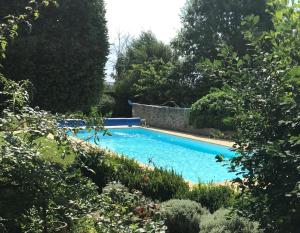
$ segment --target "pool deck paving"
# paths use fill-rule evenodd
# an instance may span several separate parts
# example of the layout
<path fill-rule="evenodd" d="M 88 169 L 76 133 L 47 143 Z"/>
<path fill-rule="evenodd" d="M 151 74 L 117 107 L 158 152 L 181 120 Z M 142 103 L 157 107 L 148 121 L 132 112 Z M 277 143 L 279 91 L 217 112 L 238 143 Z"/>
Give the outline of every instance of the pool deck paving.
<path fill-rule="evenodd" d="M 206 137 L 188 133 L 171 130 L 162 129 L 151 127 L 147 127 L 135 126 L 129 127 L 126 125 L 121 125 L 119 126 L 112 126 L 106 127 L 107 129 L 114 128 L 143 128 L 163 133 L 174 135 L 179 137 L 188 138 L 194 140 L 210 143 L 220 145 L 229 147 L 233 147 L 234 143 L 235 142 L 227 140 L 219 139 L 214 139 Z"/>
<path fill-rule="evenodd" d="M 149 127 L 145 128 L 148 129 L 155 131 L 169 134 L 181 137 L 188 138 L 193 140 L 202 141 L 214 144 L 216 144 L 224 146 L 233 147 L 234 143 L 234 142 L 226 140 L 216 139 L 214 139 L 202 136 L 186 133 L 170 130 L 161 129 Z"/>

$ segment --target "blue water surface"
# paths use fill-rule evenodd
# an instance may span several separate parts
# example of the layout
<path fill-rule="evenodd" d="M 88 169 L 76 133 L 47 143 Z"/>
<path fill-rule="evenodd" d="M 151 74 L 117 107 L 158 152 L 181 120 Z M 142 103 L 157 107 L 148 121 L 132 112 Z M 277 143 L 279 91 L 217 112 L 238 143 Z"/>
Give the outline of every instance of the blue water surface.
<path fill-rule="evenodd" d="M 228 168 L 220 163 L 216 163 L 215 155 L 222 154 L 227 160 L 237 155 L 228 147 L 218 145 L 185 138 L 159 132 L 143 128 L 117 128 L 108 130 L 113 136 L 102 136 L 103 132 L 96 133 L 100 136 L 100 147 L 108 149 L 148 165 L 150 159 L 156 166 L 174 170 L 178 173 L 182 175 L 184 179 L 194 182 L 221 182 L 236 177 L 234 173 L 228 172 Z M 84 130 L 80 130 L 77 135 L 77 138 L 86 139 L 95 133 Z M 94 143 L 94 139 L 90 138 L 89 142 Z"/>

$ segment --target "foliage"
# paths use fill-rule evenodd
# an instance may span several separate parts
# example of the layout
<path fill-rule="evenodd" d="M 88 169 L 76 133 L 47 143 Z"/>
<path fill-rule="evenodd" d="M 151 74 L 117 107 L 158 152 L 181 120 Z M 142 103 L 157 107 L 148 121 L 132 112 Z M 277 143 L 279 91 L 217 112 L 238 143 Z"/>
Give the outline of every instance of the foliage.
<path fill-rule="evenodd" d="M 127 70 L 134 64 L 142 64 L 145 62 L 154 60 L 161 59 L 165 62 L 168 62 L 172 56 L 172 52 L 170 47 L 157 40 L 154 34 L 150 31 L 146 32 L 142 32 L 138 39 L 133 40 L 130 45 L 127 46 L 125 51 L 121 52 L 119 55 L 117 62 L 115 66 L 116 71 L 115 78 L 117 80 L 122 79 L 124 74 L 126 74 Z"/>
<path fill-rule="evenodd" d="M 29 107 L 30 98 L 28 92 L 29 82 L 25 81 L 17 82 L 7 79 L 1 74 L 1 95 L 6 100 L 2 104 L 5 109 L 1 111 L 0 126 L 1 136 L 0 159 L 0 210 L 1 228 L 5 228 L 9 232 L 52 232 L 61 229 L 68 230 L 76 218 L 84 216 L 97 208 L 98 196 L 96 186 L 87 179 L 80 176 L 75 171 L 69 172 L 59 165 L 45 160 L 40 153 L 45 151 L 44 144 L 45 138 L 51 136 L 57 145 L 57 151 L 62 158 L 69 155 L 72 151 L 84 156 L 85 152 L 82 148 L 78 147 L 74 150 L 64 131 L 57 126 L 58 117 L 41 110 L 37 107 L 34 109 Z M 1 24 L 1 37 L 3 41 L 13 40 L 16 35 L 16 31 L 21 22 L 30 23 L 31 17 L 37 18 L 40 5 L 48 5 L 49 1 L 30 1 L 28 13 L 18 16 L 9 16 L 8 24 Z M 5 56 L 5 47 L 0 54 Z"/>
<path fill-rule="evenodd" d="M 2 131 L 3 139 L 0 150 L 0 205 L 1 207 L 0 216 L 6 220 L 5 224 L 10 232 L 20 228 L 24 231 L 33 232 L 43 232 L 52 231 L 57 223 L 72 225 L 74 218 L 83 216 L 95 209 L 97 205 L 97 190 L 95 185 L 86 179 L 78 176 L 74 171 L 69 173 L 57 164 L 45 161 L 39 151 L 43 145 L 43 140 L 39 140 L 51 134 L 57 143 L 58 151 L 61 151 L 60 157 L 68 156 L 72 149 L 63 130 L 57 128 L 57 118 L 47 112 L 28 107 L 27 103 L 19 100 L 28 100 L 28 96 L 25 89 L 16 84 L 12 86 L 19 88 L 14 93 L 19 93 L 19 95 L 14 94 L 12 98 L 8 103 L 8 108 L 2 112 L 2 116 L 0 119 L 0 130 Z M 84 156 L 84 151 L 79 149 L 76 153 Z"/>
<path fill-rule="evenodd" d="M 40 138 L 36 141 L 39 146 L 37 149 L 38 149 L 38 151 L 41 155 L 42 159 L 43 159 L 49 162 L 56 163 L 61 165 L 65 168 L 67 168 L 73 164 L 74 163 L 76 154 L 71 150 L 67 156 L 63 157 L 61 156 L 64 152 L 65 150 L 69 150 L 64 146 L 60 146 L 54 139 L 46 138 Z M 1 141 L 0 144 L 1 146 Z"/>
<path fill-rule="evenodd" d="M 214 214 L 210 215 L 203 215 L 202 219 L 201 220 L 201 229 L 200 233 L 238 233 L 262 233 L 262 231 L 258 229 L 258 225 L 256 222 L 252 222 L 245 218 L 242 218 L 235 215 L 230 215 L 230 211 L 225 209 L 218 209 Z"/>
<path fill-rule="evenodd" d="M 103 94 L 97 106 L 98 111 L 100 111 L 102 116 L 106 117 L 110 117 L 112 115 L 114 107 L 115 107 L 115 101 L 113 97 L 107 94 Z"/>
<path fill-rule="evenodd" d="M 51 231 L 54 223 L 61 222 L 71 225 L 74 218 L 80 216 L 84 215 L 94 209 L 97 202 L 97 189 L 91 182 L 76 175 L 76 173 L 65 173 L 62 167 L 44 160 L 38 151 L 42 143 L 38 139 L 46 136 L 52 134 L 61 147 L 63 145 L 66 151 L 62 151 L 61 156 L 69 155 L 65 133 L 57 128 L 56 118 L 45 112 L 32 109 L 28 107 L 22 107 L 18 108 L 15 106 L 12 111 L 9 109 L 3 111 L 0 123 L 0 128 L 3 133 L 3 141 L 0 150 L 0 191 L 0 204 L 1 208 L 0 215 L 9 222 L 8 231 L 20 227 L 25 231 L 34 232 L 40 232 Z"/>
<path fill-rule="evenodd" d="M 100 187 L 104 187 L 108 182 L 115 181 L 119 181 L 131 190 L 134 189 L 140 190 L 146 196 L 162 201 L 170 199 L 180 192 L 185 192 L 188 190 L 188 186 L 181 176 L 172 171 L 168 171 L 160 168 L 142 168 L 138 163 L 133 160 L 110 153 L 103 150 L 99 150 L 89 154 L 87 157 L 78 157 L 78 164 L 83 164 L 86 168 L 82 169 L 83 174 L 89 177 Z"/>
<path fill-rule="evenodd" d="M 299 83 L 299 66 L 300 56 L 299 49 L 300 14 L 298 10 L 299 6 L 291 4 L 287 5 L 285 1 L 274 0 L 269 3 L 273 19 L 274 29 L 266 32 L 261 35 L 256 33 L 255 25 L 259 20 L 256 16 L 247 17 L 243 24 L 249 28 L 244 34 L 249 43 L 249 49 L 253 53 L 239 56 L 229 46 L 224 46 L 219 55 L 218 72 L 212 66 L 211 75 L 223 78 L 230 87 L 235 97 L 235 124 L 237 128 L 236 145 L 239 156 L 232 159 L 231 168 L 239 173 L 243 177 L 236 180 L 242 191 L 242 200 L 240 204 L 238 213 L 258 221 L 265 232 L 295 232 L 299 229 L 300 207 L 300 190 L 299 182 L 300 178 L 299 135 L 299 114 L 300 110 Z"/>
<path fill-rule="evenodd" d="M 29 79 L 35 88 L 32 91 L 33 100 L 32 105 L 55 112 L 63 112 L 80 110 L 86 112 L 99 100 L 103 88 L 104 68 L 107 59 L 108 51 L 108 39 L 105 16 L 104 2 L 101 0 L 57 0 L 59 7 L 51 5 L 45 10 L 41 9 L 40 16 L 33 24 L 33 27 L 28 27 L 26 23 L 21 23 L 15 31 L 20 36 L 12 41 L 8 40 L 6 59 L 3 63 L 4 67 L 3 71 L 6 77 L 17 81 Z M 8 0 L 1 0 L 0 17 L 19 11 L 25 7 L 26 1 Z"/>
<path fill-rule="evenodd" d="M 138 39 L 133 40 L 127 47 L 123 53 L 120 53 L 115 66 L 116 72 L 114 76 L 116 83 L 115 82 L 116 89 L 115 93 L 116 97 L 116 104 L 115 115 L 121 115 L 130 114 L 127 102 L 128 99 L 135 101 L 152 104 L 161 104 L 172 99 L 172 91 L 177 84 L 170 75 L 173 67 L 173 57 L 171 48 L 158 40 L 151 32 L 143 32 Z"/>
<path fill-rule="evenodd" d="M 103 190 L 103 192 L 100 197 L 101 207 L 98 213 L 95 213 L 97 223 L 101 230 L 100 232 L 105 232 L 109 233 L 118 232 L 126 233 L 143 232 L 165 232 L 166 228 L 164 224 L 164 220 L 161 215 L 159 211 L 159 205 L 144 197 L 141 193 L 137 191 L 129 192 L 127 188 L 122 185 L 118 183 L 109 183 Z"/>
<path fill-rule="evenodd" d="M 246 43 L 242 34 L 241 23 L 244 18 L 249 15 L 256 15 L 262 18 L 258 26 L 259 31 L 263 31 L 271 28 L 272 24 L 270 15 L 265 12 L 266 6 L 266 1 L 251 1 L 229 0 L 188 0 L 182 12 L 182 22 L 183 26 L 177 37 L 173 42 L 173 45 L 178 51 L 182 55 L 190 56 L 197 59 L 204 58 L 213 59 L 217 57 L 219 44 L 223 42 L 234 47 L 235 51 L 238 51 L 239 54 L 244 54 L 247 48 Z"/>
<path fill-rule="evenodd" d="M 162 213 L 166 218 L 166 224 L 170 233 L 180 233 L 184 232 L 195 233 L 199 233 L 201 219 L 201 215 L 206 214 L 208 211 L 199 204 L 193 201 L 187 200 L 183 200 L 173 199 L 166 202 L 162 203 Z"/>
<path fill-rule="evenodd" d="M 133 85 L 131 89 L 134 100 L 141 103 L 148 104 L 162 104 L 167 101 L 172 99 L 172 90 L 176 85 L 170 74 L 174 66 L 171 62 L 165 62 L 161 59 L 157 60 L 153 60 L 149 62 L 145 62 L 142 64 L 136 64 L 132 65 L 132 68 L 128 70 L 128 78 L 136 81 Z"/>
<path fill-rule="evenodd" d="M 190 121 L 191 124 L 198 128 L 215 128 L 223 130 L 230 130 L 234 129 L 233 120 L 234 113 L 234 109 L 232 105 L 234 102 L 234 96 L 229 92 L 225 90 L 214 90 L 207 95 L 203 97 L 191 106 Z"/>
<path fill-rule="evenodd" d="M 261 20 L 257 27 L 257 34 L 265 30 L 272 28 L 271 16 L 265 12 L 267 0 L 256 1 L 246 0 L 187 0 L 181 16 L 182 26 L 177 36 L 173 40 L 171 44 L 175 54 L 180 57 L 179 61 L 176 65 L 176 72 L 172 77 L 180 84 L 182 104 L 179 105 L 188 106 L 209 93 L 211 88 L 221 88 L 224 84 L 222 79 L 205 75 L 205 69 L 200 65 L 205 59 L 214 60 L 219 52 L 220 44 L 226 44 L 233 47 L 238 54 L 245 54 L 247 51 L 247 41 L 243 37 L 242 31 L 243 27 L 241 23 L 246 16 L 253 14 L 259 16 Z"/>
<path fill-rule="evenodd" d="M 85 217 L 80 219 L 76 221 L 75 222 L 72 228 L 71 232 L 76 233 L 96 233 L 100 232 L 99 227 L 98 227 L 95 219 L 91 216 L 87 217 Z"/>
<path fill-rule="evenodd" d="M 195 201 L 208 209 L 211 213 L 214 212 L 222 207 L 228 207 L 233 205 L 236 194 L 235 196 L 235 192 L 232 187 L 212 184 L 203 184 L 199 183 L 198 185 L 193 187 L 190 191 L 177 195 L 176 198 L 184 199 L 188 199 L 194 201 Z"/>
<path fill-rule="evenodd" d="M 160 205 L 146 198 L 138 191 L 129 192 L 127 188 L 120 183 L 112 182 L 103 188 L 103 192 L 100 196 L 100 201 L 101 205 L 98 211 L 92 213 L 86 217 L 79 219 L 73 227 L 71 232 L 78 233 L 106 233 L 104 232 L 110 233 L 119 232 L 117 233 L 151 232 L 155 233 L 158 232 L 165 233 L 166 227 L 164 224 L 164 219 L 160 212 Z"/>

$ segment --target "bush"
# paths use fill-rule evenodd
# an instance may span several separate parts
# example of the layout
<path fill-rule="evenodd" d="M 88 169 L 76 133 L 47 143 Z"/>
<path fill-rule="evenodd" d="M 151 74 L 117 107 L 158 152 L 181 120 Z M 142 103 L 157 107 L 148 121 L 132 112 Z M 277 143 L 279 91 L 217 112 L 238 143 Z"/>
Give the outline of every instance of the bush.
<path fill-rule="evenodd" d="M 127 188 L 119 183 L 109 183 L 104 189 L 100 197 L 101 204 L 99 211 L 93 215 L 96 220 L 101 232 L 116 233 L 124 233 L 147 232 L 165 232 L 166 228 L 164 221 L 159 210 L 159 205 L 146 198 L 138 191 L 129 192 Z"/>
<path fill-rule="evenodd" d="M 174 197 L 178 193 L 186 193 L 189 189 L 188 185 L 181 176 L 177 175 L 175 172 L 166 170 L 161 168 L 157 168 L 151 169 L 143 168 L 134 160 L 123 157 L 118 157 L 116 154 L 107 152 L 103 150 L 98 150 L 95 152 L 91 152 L 88 157 L 79 157 L 78 161 L 84 164 L 85 168 L 82 168 L 83 174 L 93 179 L 94 182 L 102 189 L 108 182 L 115 181 L 119 181 L 131 190 L 136 189 L 142 191 L 143 194 L 154 199 L 162 201 L 168 200 Z"/>
<path fill-rule="evenodd" d="M 100 203 L 99 210 L 91 214 L 84 218 L 78 220 L 72 229 L 72 232 L 77 233 L 119 233 L 152 232 L 159 232 L 164 233 L 167 228 L 165 225 L 164 220 L 159 209 L 159 205 L 144 197 L 140 192 L 136 191 L 130 193 L 126 187 L 119 183 L 113 182 L 103 188 L 103 192 L 100 196 Z"/>
<path fill-rule="evenodd" d="M 222 207 L 227 207 L 232 205 L 234 201 L 235 196 L 235 192 L 234 191 L 231 187 L 227 186 L 216 185 L 210 184 L 199 184 L 191 190 L 187 192 L 183 193 L 177 195 L 177 198 L 183 199 L 187 199 L 195 201 L 208 208 L 211 213 L 214 212 Z"/>
<path fill-rule="evenodd" d="M 201 207 L 201 205 L 194 201 L 186 200 L 173 199 L 166 202 L 162 203 L 162 213 L 166 218 L 166 224 L 170 233 L 181 233 L 185 232 L 192 233 L 199 233 L 200 227 L 200 220 L 202 214 L 209 213 L 206 209 Z"/>
<path fill-rule="evenodd" d="M 197 101 L 191 106 L 190 121 L 191 124 L 198 128 L 216 128 L 222 130 L 234 130 L 233 119 L 233 109 L 230 103 L 233 103 L 234 97 L 227 92 L 217 89 L 208 94 Z"/>
<path fill-rule="evenodd" d="M 98 111 L 101 112 L 102 116 L 106 117 L 110 117 L 112 114 L 113 110 L 115 106 L 115 99 L 111 96 L 107 94 L 103 94 L 98 105 L 97 106 Z"/>
<path fill-rule="evenodd" d="M 95 185 L 87 179 L 82 177 L 75 173 L 65 172 L 62 166 L 52 163 L 43 160 L 40 154 L 33 149 L 25 142 L 19 141 L 18 137 L 13 137 L 9 142 L 7 139 L 4 149 L 0 149 L 0 216 L 6 220 L 4 224 L 9 232 L 16 232 L 20 229 L 24 232 L 52 232 L 57 228 L 56 224 L 60 223 L 63 225 L 72 226 L 74 218 L 82 217 L 97 207 L 98 193 Z"/>
<path fill-rule="evenodd" d="M 258 229 L 258 223 L 249 221 L 249 220 L 245 218 L 241 218 L 235 215 L 229 216 L 229 210 L 223 209 L 219 209 L 219 210 L 214 213 L 215 214 L 204 215 L 201 220 L 201 229 L 200 233 L 255 233 L 261 233 L 263 232 Z"/>
<path fill-rule="evenodd" d="M 81 219 L 80 219 L 76 221 L 76 222 L 72 228 L 71 232 L 74 233 L 98 233 L 99 231 L 96 222 L 93 218 L 86 217 Z"/>

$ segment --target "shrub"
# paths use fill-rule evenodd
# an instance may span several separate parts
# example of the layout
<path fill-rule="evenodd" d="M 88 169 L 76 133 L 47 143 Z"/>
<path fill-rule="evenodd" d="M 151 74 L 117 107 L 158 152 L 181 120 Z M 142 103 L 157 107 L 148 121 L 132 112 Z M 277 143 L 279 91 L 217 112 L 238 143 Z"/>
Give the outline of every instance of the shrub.
<path fill-rule="evenodd" d="M 185 232 L 194 233 L 199 233 L 200 227 L 200 220 L 202 214 L 209 213 L 206 209 L 201 207 L 201 205 L 194 201 L 186 200 L 173 199 L 166 202 L 162 203 L 162 213 L 166 218 L 166 224 L 170 233 L 181 233 Z"/>
<path fill-rule="evenodd" d="M 199 203 L 209 209 L 210 212 L 214 212 L 220 208 L 223 207 L 227 207 L 232 205 L 234 201 L 235 196 L 235 192 L 234 191 L 231 187 L 227 186 L 216 185 L 210 184 L 199 184 L 191 190 L 187 192 L 183 193 L 177 195 L 177 198 L 183 199 L 187 199 L 195 201 Z"/>
<path fill-rule="evenodd" d="M 200 233 L 231 233 L 235 232 L 242 233 L 261 233 L 263 232 L 258 229 L 258 223 L 249 221 L 248 219 L 239 217 L 235 215 L 230 216 L 229 214 L 229 210 L 223 209 L 219 209 L 219 210 L 214 213 L 215 214 L 204 215 L 201 220 L 201 229 Z"/>
<path fill-rule="evenodd" d="M 126 187 L 119 183 L 113 182 L 103 188 L 103 192 L 100 196 L 100 203 L 99 210 L 83 218 L 79 219 L 73 227 L 71 232 L 78 233 L 95 233 L 99 232 L 104 233 L 119 233 L 152 232 L 159 232 L 164 233 L 167 228 L 165 225 L 164 220 L 160 212 L 158 204 L 146 198 L 138 191 L 130 192 Z"/>
<path fill-rule="evenodd" d="M 75 173 L 69 173 L 64 171 L 63 167 L 43 160 L 40 154 L 30 147 L 30 144 L 23 142 L 17 137 L 6 135 L 5 140 L 5 145 L 0 150 L 0 214 L 4 219 L 8 220 L 6 225 L 8 232 L 13 232 L 17 229 L 21 228 L 24 232 L 52 232 L 57 228 L 56 224 L 60 223 L 63 225 L 71 226 L 74 218 L 81 217 L 85 215 L 96 208 L 98 197 L 96 186 L 87 179 L 82 177 Z"/>
<path fill-rule="evenodd" d="M 98 105 L 97 106 L 98 111 L 100 111 L 102 115 L 102 116 L 106 117 L 110 117 L 112 114 L 113 110 L 115 106 L 115 101 L 113 97 L 107 94 L 103 94 Z"/>
<path fill-rule="evenodd" d="M 230 103 L 233 103 L 234 97 L 227 92 L 217 89 L 208 94 L 197 101 L 191 106 L 190 121 L 191 124 L 198 128 L 216 128 L 222 130 L 230 130 L 234 129 L 233 120 L 233 109 Z"/>
<path fill-rule="evenodd" d="M 97 233 L 99 232 L 97 228 L 96 221 L 92 218 L 85 217 L 85 218 L 80 219 L 76 221 L 76 222 L 72 228 L 71 232 L 74 233 Z"/>
<path fill-rule="evenodd" d="M 175 197 L 176 194 L 180 192 L 187 192 L 189 188 L 187 184 L 183 179 L 182 177 L 178 175 L 173 171 L 165 170 L 161 168 L 156 168 L 152 171 L 148 171 L 143 177 L 142 189 L 145 194 L 159 200 L 164 201 L 168 200 Z"/>
<path fill-rule="evenodd" d="M 91 152 L 88 157 L 78 157 L 78 162 L 83 163 L 85 168 L 81 168 L 84 175 L 90 177 L 102 189 L 108 182 L 115 181 L 119 181 L 131 190 L 134 189 L 140 190 L 146 196 L 162 201 L 168 200 L 175 196 L 178 193 L 182 193 L 187 192 L 189 188 L 188 185 L 181 176 L 177 175 L 175 172 L 166 170 L 161 168 L 157 168 L 151 169 L 143 168 L 134 160 L 123 157 L 116 156 L 116 154 L 107 152 L 103 150 L 98 150 L 95 152 Z"/>
<path fill-rule="evenodd" d="M 96 220 L 101 232 L 116 233 L 124 233 L 147 232 L 165 232 L 166 228 L 164 221 L 159 210 L 159 205 L 146 198 L 138 191 L 129 192 L 127 188 L 119 183 L 114 182 L 107 185 L 103 190 L 103 192 L 100 197 L 101 205 L 99 211 L 93 214 Z"/>

